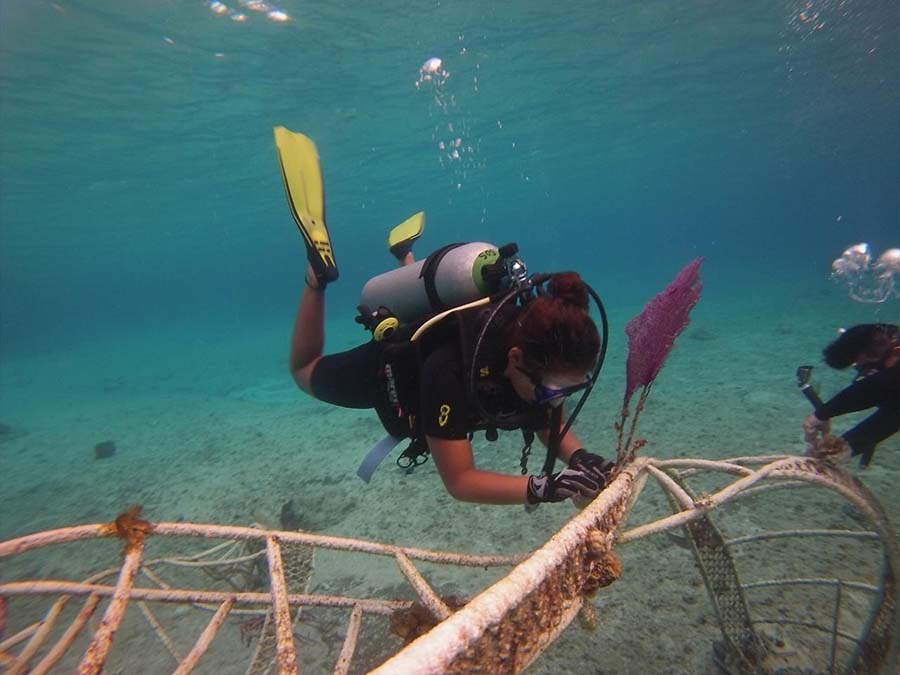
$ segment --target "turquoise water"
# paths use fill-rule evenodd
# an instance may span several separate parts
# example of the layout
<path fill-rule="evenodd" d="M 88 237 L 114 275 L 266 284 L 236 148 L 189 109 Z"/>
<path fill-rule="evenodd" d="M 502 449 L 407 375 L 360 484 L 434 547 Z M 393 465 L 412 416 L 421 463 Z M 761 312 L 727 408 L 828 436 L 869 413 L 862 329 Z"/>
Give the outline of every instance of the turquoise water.
<path fill-rule="evenodd" d="M 897 245 L 900 80 L 897 5 L 890 2 L 815 3 L 822 20 L 812 25 L 799 20 L 803 2 L 757 2 L 724 9 L 717 3 L 568 3 L 563 12 L 542 3 L 380 3 L 380 9 L 358 3 L 283 3 L 293 21 L 279 25 L 252 11 L 244 24 L 215 14 L 202 2 L 6 2 L 2 3 L 2 211 L 2 335 L 5 356 L 129 329 L 151 330 L 175 321 L 231 320 L 240 324 L 291 313 L 303 254 L 283 202 L 270 128 L 277 123 L 306 132 L 319 143 L 327 186 L 328 216 L 345 281 L 334 289 L 335 304 L 351 313 L 363 280 L 390 262 L 379 251 L 387 228 L 420 208 L 429 213 L 429 245 L 460 239 L 518 240 L 534 268 L 581 268 L 613 301 L 647 296 L 693 256 L 706 255 L 708 279 L 721 278 L 731 293 L 769 283 L 773 275 L 821 277 L 846 245 L 866 240 L 879 250 Z M 421 63 L 438 55 L 450 76 L 435 96 L 435 87 L 415 88 Z M 441 166 L 437 141 L 456 137 L 475 152 Z"/>
<path fill-rule="evenodd" d="M 236 21 L 202 1 L 0 0 L 0 421 L 11 430 L 0 447 L 5 476 L 0 505 L 0 538 L 66 524 L 107 520 L 129 503 L 143 501 L 153 518 L 246 523 L 260 501 L 271 512 L 302 491 L 325 504 L 307 524 L 311 529 L 419 544 L 422 534 L 406 516 L 405 489 L 414 491 L 425 513 L 435 508 L 461 521 L 491 517 L 447 499 L 433 470 L 416 483 L 394 470 L 367 494 L 355 483 L 354 466 L 381 431 L 373 417 L 328 410 L 296 393 L 286 370 L 288 339 L 305 268 L 304 249 L 285 203 L 272 134 L 275 124 L 307 133 L 319 146 L 326 185 L 328 220 L 342 275 L 329 290 L 329 350 L 345 349 L 366 338 L 352 318 L 364 280 L 392 265 L 384 243 L 388 228 L 421 209 L 429 218 L 421 252 L 456 240 L 517 241 L 531 270 L 579 269 L 609 304 L 613 341 L 602 390 L 585 414 L 583 434 L 598 446 L 607 445 L 621 393 L 625 322 L 689 260 L 704 256 L 704 298 L 695 315 L 696 338 L 678 347 L 647 428 L 666 440 L 654 454 L 716 456 L 801 449 L 799 425 L 807 410 L 791 381 L 796 364 L 815 361 L 836 327 L 856 321 L 898 320 L 897 299 L 877 305 L 854 304 L 829 276 L 831 262 L 849 245 L 866 240 L 876 253 L 900 245 L 900 4 L 892 1 L 618 2 L 279 2 L 287 22 L 230 2 L 247 20 Z M 516 515 L 503 509 L 483 535 L 443 529 L 437 515 L 423 545 L 488 551 L 496 538 L 517 541 Z M 892 495 L 899 468 L 895 439 L 880 450 L 870 477 L 880 495 Z M 570 514 L 545 515 L 526 543 L 536 546 Z M 119 448 L 114 460 L 95 462 L 92 447 L 111 438 Z M 432 56 L 442 59 L 442 70 L 427 81 L 419 69 Z M 837 374 L 821 372 L 822 389 L 834 391 L 844 382 Z M 516 448 L 507 464 L 488 454 L 499 470 L 516 471 Z"/>

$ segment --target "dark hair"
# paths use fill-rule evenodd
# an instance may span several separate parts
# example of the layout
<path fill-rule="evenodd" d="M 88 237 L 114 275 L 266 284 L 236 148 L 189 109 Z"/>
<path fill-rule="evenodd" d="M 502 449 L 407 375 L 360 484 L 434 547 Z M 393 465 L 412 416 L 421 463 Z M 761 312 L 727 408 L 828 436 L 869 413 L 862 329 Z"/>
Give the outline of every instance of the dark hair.
<path fill-rule="evenodd" d="M 846 330 L 835 340 L 826 347 L 823 352 L 825 362 L 831 367 L 837 369 L 844 369 L 862 359 L 873 360 L 882 358 L 897 340 L 900 329 L 896 326 L 888 324 L 859 324 Z"/>
<path fill-rule="evenodd" d="M 588 313 L 590 297 L 587 287 L 576 272 L 564 272 L 552 275 L 547 287 L 548 293 L 539 296 L 528 304 L 513 325 L 507 341 L 509 348 L 516 346 L 523 350 L 525 367 L 538 373 L 550 370 L 578 370 L 589 371 L 594 367 L 600 350 L 600 336 L 597 328 Z"/>

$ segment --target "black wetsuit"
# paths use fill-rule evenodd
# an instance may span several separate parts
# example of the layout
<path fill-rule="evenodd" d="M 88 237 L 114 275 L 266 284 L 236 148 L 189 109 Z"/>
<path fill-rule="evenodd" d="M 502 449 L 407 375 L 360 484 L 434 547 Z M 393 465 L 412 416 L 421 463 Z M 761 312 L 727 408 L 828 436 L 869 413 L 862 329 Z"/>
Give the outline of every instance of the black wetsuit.
<path fill-rule="evenodd" d="M 882 368 L 858 377 L 854 382 L 836 395 L 815 412 L 816 417 L 823 420 L 877 406 L 877 410 L 863 421 L 842 435 L 851 447 L 853 456 L 861 455 L 861 466 L 868 466 L 878 443 L 900 431 L 900 362 L 889 368 Z"/>
<path fill-rule="evenodd" d="M 442 439 L 459 440 L 467 438 L 473 431 L 487 429 L 490 425 L 474 408 L 466 392 L 465 380 L 467 376 L 462 366 L 462 360 L 455 345 L 448 344 L 440 347 L 430 354 L 423 363 L 420 387 L 422 424 L 422 430 L 426 435 Z M 508 424 L 500 424 L 503 429 L 523 428 L 534 431 L 542 430 L 548 425 L 547 409 L 528 404 L 517 395 L 508 379 L 498 375 L 490 386 L 482 387 L 480 393 L 482 404 L 494 415 L 510 420 Z"/>
<path fill-rule="evenodd" d="M 407 435 L 422 437 L 426 435 L 438 438 L 455 440 L 468 438 L 472 432 L 492 427 L 476 411 L 467 394 L 465 367 L 456 330 L 444 332 L 423 350 L 419 373 L 405 398 L 419 399 L 404 401 L 404 407 L 417 418 L 416 428 Z M 323 357 L 314 368 L 311 380 L 312 393 L 318 399 L 341 407 L 377 409 L 384 422 L 387 405 L 383 373 L 384 363 L 383 352 L 391 343 L 371 341 L 352 350 Z M 536 431 L 546 428 L 548 419 L 547 408 L 534 406 L 522 400 L 515 392 L 507 378 L 502 376 L 506 355 L 491 367 L 490 377 L 479 383 L 479 400 L 490 413 L 510 422 L 497 426 L 502 429 L 521 428 Z"/>

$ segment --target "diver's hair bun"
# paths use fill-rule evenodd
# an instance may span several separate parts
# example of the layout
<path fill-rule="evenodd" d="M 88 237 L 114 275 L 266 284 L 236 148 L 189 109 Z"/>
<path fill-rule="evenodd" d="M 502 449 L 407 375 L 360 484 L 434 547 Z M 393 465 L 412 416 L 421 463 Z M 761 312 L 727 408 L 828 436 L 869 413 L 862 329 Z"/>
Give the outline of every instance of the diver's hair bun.
<path fill-rule="evenodd" d="M 507 338 L 507 349 L 518 347 L 523 351 L 525 366 L 536 374 L 579 371 L 584 374 L 595 367 L 601 345 L 599 331 L 587 311 L 590 292 L 577 273 L 566 272 L 553 275 L 546 287 L 546 292 L 524 305 L 517 321 L 511 322 L 511 331 Z"/>
<path fill-rule="evenodd" d="M 548 285 L 548 289 L 552 297 L 566 305 L 587 311 L 589 306 L 590 299 L 588 289 L 577 272 L 561 272 L 553 275 Z"/>

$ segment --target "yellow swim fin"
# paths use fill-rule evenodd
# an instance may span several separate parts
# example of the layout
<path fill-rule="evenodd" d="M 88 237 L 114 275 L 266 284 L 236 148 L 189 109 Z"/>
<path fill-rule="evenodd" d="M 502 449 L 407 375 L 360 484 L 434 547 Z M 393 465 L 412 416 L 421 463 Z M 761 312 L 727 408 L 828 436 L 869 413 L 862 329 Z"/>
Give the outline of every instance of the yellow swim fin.
<path fill-rule="evenodd" d="M 324 188 L 318 152 L 315 143 L 308 137 L 278 125 L 274 130 L 274 135 L 284 181 L 285 189 L 291 212 L 306 244 L 308 259 L 321 286 L 336 280 L 339 275 L 325 219 Z"/>
<path fill-rule="evenodd" d="M 424 231 L 425 223 L 425 213 L 420 211 L 392 229 L 389 235 L 388 242 L 389 250 L 396 258 L 402 262 L 407 253 L 411 251 L 414 242 L 421 236 Z"/>

